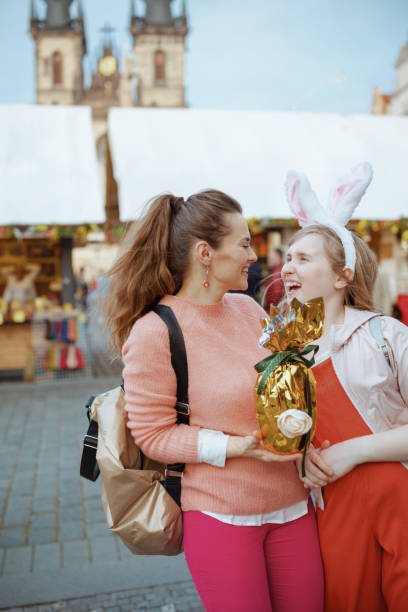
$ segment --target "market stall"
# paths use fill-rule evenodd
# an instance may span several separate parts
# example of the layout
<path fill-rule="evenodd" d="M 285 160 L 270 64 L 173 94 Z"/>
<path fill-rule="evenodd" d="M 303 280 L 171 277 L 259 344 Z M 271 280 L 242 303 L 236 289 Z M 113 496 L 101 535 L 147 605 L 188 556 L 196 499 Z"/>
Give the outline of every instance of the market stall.
<path fill-rule="evenodd" d="M 72 268 L 71 251 L 75 241 L 79 241 L 105 221 L 89 108 L 46 106 L 0 106 L 0 180 L 2 187 L 0 214 L 0 341 L 2 348 L 0 355 L 0 379 L 30 379 L 51 372 L 56 376 L 65 370 L 69 374 L 85 370 L 87 365 L 80 347 L 80 318 L 74 307 L 75 281 Z M 76 333 L 54 338 L 47 335 L 47 330 L 52 321 L 76 329 Z M 38 330 L 42 325 L 45 334 L 40 343 Z M 45 350 L 51 351 L 50 360 L 45 359 Z"/>
<path fill-rule="evenodd" d="M 136 218 L 148 200 L 158 193 L 169 191 L 184 197 L 194 192 L 210 187 L 223 190 L 240 200 L 254 236 L 254 245 L 265 266 L 269 248 L 284 246 L 297 226 L 290 216 L 284 193 L 284 182 L 287 171 L 292 169 L 304 172 L 309 178 L 320 199 L 324 202 L 334 181 L 356 164 L 368 160 L 374 168 L 374 180 L 358 209 L 354 226 L 378 254 L 383 267 L 392 279 L 402 305 L 408 292 L 408 195 L 406 187 L 406 161 L 408 157 L 408 117 L 390 117 L 367 115 L 345 115 L 314 113 L 253 111 L 230 111 L 179 109 L 115 109 L 110 110 L 108 128 L 114 175 L 118 184 L 121 220 Z M 408 324 L 408 311 L 403 318 Z"/>

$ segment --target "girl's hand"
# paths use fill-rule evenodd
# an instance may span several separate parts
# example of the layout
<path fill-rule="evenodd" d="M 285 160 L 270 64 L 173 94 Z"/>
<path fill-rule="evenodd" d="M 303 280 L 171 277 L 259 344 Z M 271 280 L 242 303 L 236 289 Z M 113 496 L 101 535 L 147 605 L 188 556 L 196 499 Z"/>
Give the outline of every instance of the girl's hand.
<path fill-rule="evenodd" d="M 329 482 L 333 482 L 347 474 L 359 464 L 361 460 L 357 439 L 352 439 L 330 446 L 327 440 L 318 450 L 313 450 L 309 452 L 306 460 L 306 477 L 302 479 L 305 485 L 310 488 L 319 487 L 323 486 Z"/>
<path fill-rule="evenodd" d="M 245 436 L 229 436 L 227 447 L 227 458 L 240 457 L 244 456 L 251 457 L 267 462 L 286 462 L 293 461 L 301 457 L 300 453 L 288 455 L 279 455 L 263 448 L 261 435 L 259 431 L 254 431 L 251 435 Z"/>
<path fill-rule="evenodd" d="M 331 465 L 326 461 L 322 455 L 322 451 L 330 446 L 330 442 L 326 439 L 319 448 L 312 448 L 306 453 L 305 468 L 306 476 L 302 479 L 302 458 L 297 460 L 297 467 L 299 472 L 299 476 L 304 483 L 305 487 L 312 488 L 321 487 L 326 485 L 334 475 Z"/>
<path fill-rule="evenodd" d="M 330 478 L 330 482 L 333 482 L 350 472 L 363 461 L 361 460 L 358 438 L 354 438 L 334 445 L 329 448 L 323 450 L 321 454 L 324 461 L 330 465 L 333 471 L 333 476 Z"/>

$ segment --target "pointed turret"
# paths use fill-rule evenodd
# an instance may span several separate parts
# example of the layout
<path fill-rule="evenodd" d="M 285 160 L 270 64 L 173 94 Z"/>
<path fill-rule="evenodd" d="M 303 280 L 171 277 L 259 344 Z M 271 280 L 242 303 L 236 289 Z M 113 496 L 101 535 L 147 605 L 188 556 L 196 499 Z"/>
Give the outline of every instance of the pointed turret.
<path fill-rule="evenodd" d="M 407 61 L 408 57 L 408 43 L 402 47 L 394 67 L 398 68 Z"/>
<path fill-rule="evenodd" d="M 30 0 L 30 31 L 31 35 L 35 38 L 36 35 L 40 24 L 40 21 L 37 12 L 35 2 L 35 0 Z"/>
<path fill-rule="evenodd" d="M 77 0 L 78 8 L 78 20 L 84 21 L 84 15 L 83 11 L 82 2 L 81 0 Z"/>
<path fill-rule="evenodd" d="M 179 24 L 187 30 L 187 13 L 186 0 L 183 0 L 182 5 L 182 11 L 178 19 L 176 20 L 178 24 Z"/>
<path fill-rule="evenodd" d="M 31 0 L 30 5 L 30 20 L 33 21 L 33 20 L 35 21 L 38 19 L 36 11 L 35 2 L 35 0 Z"/>
<path fill-rule="evenodd" d="M 70 6 L 74 0 L 46 0 L 47 8 L 45 25 L 52 28 L 60 28 L 69 26 L 71 21 Z"/>
<path fill-rule="evenodd" d="M 173 25 L 173 18 L 171 12 L 170 4 L 171 0 L 145 0 L 146 4 L 145 22 L 148 24 L 161 25 Z"/>

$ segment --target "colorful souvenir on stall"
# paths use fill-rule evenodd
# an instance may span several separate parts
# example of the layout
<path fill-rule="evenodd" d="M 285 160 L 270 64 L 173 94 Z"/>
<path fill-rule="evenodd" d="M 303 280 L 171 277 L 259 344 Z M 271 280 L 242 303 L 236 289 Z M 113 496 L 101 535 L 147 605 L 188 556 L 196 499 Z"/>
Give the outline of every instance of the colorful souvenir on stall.
<path fill-rule="evenodd" d="M 56 340 L 69 343 L 73 343 L 77 341 L 79 336 L 77 323 L 76 318 L 62 318 L 64 319 L 54 320 L 47 319 L 46 324 L 46 340 Z"/>
<path fill-rule="evenodd" d="M 85 361 L 80 347 L 76 346 L 60 347 L 57 346 L 46 349 L 44 353 L 41 365 L 42 369 L 52 371 L 59 370 L 63 371 L 70 370 L 82 370 L 86 368 Z"/>

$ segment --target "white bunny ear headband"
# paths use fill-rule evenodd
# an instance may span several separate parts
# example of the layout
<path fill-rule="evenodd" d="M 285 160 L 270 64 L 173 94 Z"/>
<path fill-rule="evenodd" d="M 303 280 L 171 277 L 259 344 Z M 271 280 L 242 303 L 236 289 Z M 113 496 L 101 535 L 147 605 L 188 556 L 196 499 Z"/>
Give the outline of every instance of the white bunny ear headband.
<path fill-rule="evenodd" d="M 356 253 L 352 234 L 345 227 L 365 192 L 373 177 L 373 169 L 367 161 L 355 167 L 335 184 L 330 193 L 326 209 L 321 205 L 308 180 L 305 175 L 292 171 L 287 174 L 286 183 L 286 195 L 291 209 L 302 227 L 314 224 L 326 225 L 337 234 L 341 240 L 345 254 L 345 268 L 351 269 L 354 275 L 356 259 Z"/>

